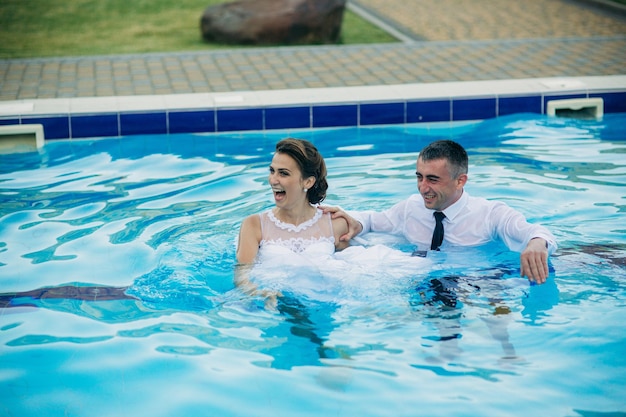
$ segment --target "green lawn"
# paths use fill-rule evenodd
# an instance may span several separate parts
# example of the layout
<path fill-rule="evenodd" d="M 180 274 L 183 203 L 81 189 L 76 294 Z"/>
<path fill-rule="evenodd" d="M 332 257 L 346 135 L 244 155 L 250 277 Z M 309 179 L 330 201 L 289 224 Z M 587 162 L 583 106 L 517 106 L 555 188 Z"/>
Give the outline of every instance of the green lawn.
<path fill-rule="evenodd" d="M 207 6 L 224 2 L 224 0 L 13 0 L 0 0 L 0 58 L 14 58 L 141 53 L 203 50 L 234 47 L 230 45 L 210 44 L 202 40 L 199 27 L 202 13 Z M 341 44 L 396 42 L 396 40 L 385 32 L 350 12 L 346 11 L 342 28 Z"/>

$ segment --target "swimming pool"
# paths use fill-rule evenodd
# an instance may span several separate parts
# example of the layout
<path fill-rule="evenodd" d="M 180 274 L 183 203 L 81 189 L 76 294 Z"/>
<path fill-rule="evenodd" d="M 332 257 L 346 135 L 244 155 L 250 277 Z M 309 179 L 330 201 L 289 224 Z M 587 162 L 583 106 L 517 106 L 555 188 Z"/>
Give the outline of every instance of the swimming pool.
<path fill-rule="evenodd" d="M 607 114 L 600 122 L 563 119 L 528 114 L 475 122 L 234 133 L 140 136 L 100 140 L 54 141 L 38 153 L 0 156 L 0 276 L 3 307 L 0 311 L 0 405 L 4 415 L 73 416 L 126 415 L 312 416 L 328 415 L 459 416 L 545 415 L 562 416 L 625 415 L 626 230 L 624 223 L 626 187 L 626 114 Z M 393 256 L 362 260 L 360 264 L 288 265 L 260 271 L 259 281 L 285 289 L 277 312 L 263 309 L 263 300 L 247 297 L 233 287 L 234 244 L 241 219 L 273 205 L 265 177 L 276 140 L 289 135 L 313 140 L 327 160 L 330 189 L 326 203 L 357 209 L 382 209 L 416 191 L 414 164 L 418 150 L 434 139 L 453 138 L 466 146 L 470 155 L 469 193 L 504 201 L 523 212 L 529 220 L 549 227 L 559 241 L 548 283 L 535 287 L 519 277 L 519 257 L 499 244 L 434 253 L 415 264 L 400 263 Z M 413 249 L 402 240 L 383 235 L 369 235 L 366 245 L 384 244 L 400 252 Z"/>

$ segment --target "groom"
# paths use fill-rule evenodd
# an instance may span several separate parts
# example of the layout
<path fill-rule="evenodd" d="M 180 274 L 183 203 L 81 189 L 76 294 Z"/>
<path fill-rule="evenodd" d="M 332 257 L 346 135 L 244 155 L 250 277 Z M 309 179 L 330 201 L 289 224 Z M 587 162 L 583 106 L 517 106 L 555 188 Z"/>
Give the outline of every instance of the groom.
<path fill-rule="evenodd" d="M 510 250 L 520 252 L 521 275 L 538 284 L 544 283 L 548 276 L 548 255 L 554 252 L 557 246 L 554 236 L 545 227 L 528 223 L 522 214 L 503 203 L 470 196 L 463 188 L 468 179 L 468 155 L 460 144 L 450 140 L 440 140 L 430 144 L 421 151 L 417 160 L 416 171 L 419 194 L 415 194 L 382 212 L 367 211 L 347 213 L 336 207 L 324 207 L 325 211 L 333 213 L 333 218 L 342 217 L 348 221 L 349 231 L 340 238 L 346 241 L 361 233 L 380 232 L 401 235 L 421 249 L 439 250 L 440 245 L 444 250 L 447 245 L 468 246 L 478 246 L 498 239 L 503 241 Z"/>

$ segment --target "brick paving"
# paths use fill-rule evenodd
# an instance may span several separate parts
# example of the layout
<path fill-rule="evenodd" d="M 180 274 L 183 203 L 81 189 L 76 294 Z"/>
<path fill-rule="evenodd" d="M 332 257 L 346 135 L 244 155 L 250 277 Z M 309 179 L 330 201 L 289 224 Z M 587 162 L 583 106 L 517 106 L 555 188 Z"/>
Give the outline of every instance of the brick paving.
<path fill-rule="evenodd" d="M 561 0 L 527 0 L 521 1 L 481 0 L 359 0 L 351 2 L 409 37 L 414 41 L 385 44 L 251 48 L 213 51 L 109 56 L 0 60 L 0 100 L 195 93 L 400 84 L 570 76 L 620 75 L 626 72 L 626 13 L 596 8 L 590 2 Z"/>
<path fill-rule="evenodd" d="M 626 35 L 626 20 L 623 11 L 602 9 L 592 2 L 565 0 L 417 0 L 353 0 L 352 2 L 369 10 L 385 21 L 417 40 L 444 41 L 555 38 L 587 38 Z"/>

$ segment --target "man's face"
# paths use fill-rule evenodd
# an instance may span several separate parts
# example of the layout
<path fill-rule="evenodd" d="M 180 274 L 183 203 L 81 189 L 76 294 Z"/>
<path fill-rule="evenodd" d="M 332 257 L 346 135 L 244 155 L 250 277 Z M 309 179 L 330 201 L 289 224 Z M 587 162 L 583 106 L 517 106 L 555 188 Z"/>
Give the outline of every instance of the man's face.
<path fill-rule="evenodd" d="M 423 161 L 420 156 L 417 161 L 416 171 L 418 183 L 418 189 L 424 200 L 426 208 L 438 211 L 444 210 L 458 200 L 461 196 L 463 191 L 463 187 L 467 180 L 467 174 L 462 174 L 456 179 L 451 176 L 447 159 L 441 159 Z"/>

